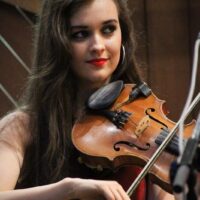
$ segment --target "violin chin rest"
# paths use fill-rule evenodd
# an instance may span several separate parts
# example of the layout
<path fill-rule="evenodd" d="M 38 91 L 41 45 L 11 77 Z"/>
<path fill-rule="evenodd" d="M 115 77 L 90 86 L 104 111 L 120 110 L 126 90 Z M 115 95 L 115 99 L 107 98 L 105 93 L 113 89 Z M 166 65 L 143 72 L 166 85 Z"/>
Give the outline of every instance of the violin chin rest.
<path fill-rule="evenodd" d="M 92 94 L 89 98 L 87 102 L 87 107 L 90 109 L 94 110 L 98 110 L 107 108 L 113 104 L 116 99 L 117 99 L 121 92 L 124 87 L 124 85 L 123 81 L 119 80 L 118 81 L 112 82 L 100 88 Z"/>

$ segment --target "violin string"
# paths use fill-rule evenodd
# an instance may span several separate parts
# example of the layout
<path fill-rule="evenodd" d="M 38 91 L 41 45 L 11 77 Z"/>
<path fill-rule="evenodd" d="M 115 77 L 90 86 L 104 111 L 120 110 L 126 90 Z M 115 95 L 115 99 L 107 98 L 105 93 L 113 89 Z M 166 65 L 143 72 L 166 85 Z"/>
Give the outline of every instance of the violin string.
<path fill-rule="evenodd" d="M 189 92 L 184 108 L 180 118 L 179 133 L 179 150 L 180 154 L 179 159 L 180 159 L 183 153 L 184 146 L 183 141 L 184 124 L 184 120 L 185 121 L 189 106 L 191 103 L 193 96 L 195 88 L 196 80 L 198 65 L 198 56 L 200 41 L 200 33 L 195 43 L 194 54 L 193 61 L 192 72 L 192 76 L 190 86 Z"/>
<path fill-rule="evenodd" d="M 123 128 L 123 132 L 126 133 L 128 133 L 130 135 L 134 134 L 137 138 L 138 136 L 135 132 L 134 130 L 133 132 L 128 130 L 128 129 Z M 137 123 L 135 122 L 129 117 L 127 122 L 133 125 L 134 126 L 129 126 L 132 128 L 133 127 L 137 127 Z"/>
<path fill-rule="evenodd" d="M 137 128 L 138 124 L 134 122 L 130 117 L 129 119 L 130 123 L 133 124 L 133 127 Z M 134 131 L 134 135 L 138 138 L 140 136 L 136 134 L 136 131 Z M 136 129 L 135 128 L 135 130 L 136 130 Z"/>
<path fill-rule="evenodd" d="M 127 129 L 123 128 L 121 129 L 123 129 L 123 133 L 128 133 L 130 135 L 135 134 L 133 135 L 137 136 L 135 133 L 135 131 L 132 132 Z M 127 122 L 129 122 L 134 126 L 132 127 L 136 127 L 138 125 L 133 121 L 132 120 L 130 117 Z"/>
<path fill-rule="evenodd" d="M 129 135 L 133 135 L 131 134 L 133 133 L 128 130 L 124 128 L 122 128 L 123 130 L 123 135 L 125 133 L 126 134 L 127 133 Z"/>
<path fill-rule="evenodd" d="M 135 123 L 130 117 L 128 121 L 132 124 L 133 124 L 135 128 L 137 125 L 137 123 Z"/>

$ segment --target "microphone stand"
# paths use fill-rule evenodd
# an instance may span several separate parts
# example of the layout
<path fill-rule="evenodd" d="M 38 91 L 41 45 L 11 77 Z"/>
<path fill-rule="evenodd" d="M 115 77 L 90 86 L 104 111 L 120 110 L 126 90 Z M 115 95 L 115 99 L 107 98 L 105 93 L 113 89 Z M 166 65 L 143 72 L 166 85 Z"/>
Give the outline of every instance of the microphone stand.
<path fill-rule="evenodd" d="M 192 199 L 193 200 L 197 200 L 197 195 L 195 192 L 195 188 L 197 180 L 196 179 L 197 171 L 200 172 L 200 162 L 197 161 L 200 159 L 200 144 L 199 146 L 200 140 L 200 111 L 199 113 L 196 125 L 192 134 L 192 138 L 189 138 L 183 151 L 182 152 L 180 148 L 180 153 L 183 152 L 180 157 L 178 162 L 176 161 L 171 164 L 170 173 L 170 180 L 173 187 L 174 194 L 175 193 L 181 194 L 185 197 L 186 196 L 188 200 Z M 182 114 L 182 118 L 184 118 L 185 112 L 189 106 L 191 98 L 192 98 L 194 90 L 196 80 L 198 61 L 198 53 L 200 42 L 200 33 L 198 33 L 198 37 L 195 43 L 195 47 L 193 65 L 193 69 L 190 90 L 186 104 Z M 180 133 L 181 139 L 182 137 L 183 131 L 183 120 L 181 120 Z M 180 141 L 180 147 L 181 147 L 183 146 L 182 138 Z"/>
<path fill-rule="evenodd" d="M 176 162 L 172 163 L 170 173 L 171 182 L 172 184 L 174 193 L 180 194 L 181 192 L 184 196 L 186 194 L 186 199 L 189 200 L 197 200 L 197 195 L 195 191 L 195 188 L 197 180 L 196 181 L 197 172 L 200 172 L 200 161 L 199 163 L 200 155 L 200 144 L 199 146 L 200 140 L 200 112 L 199 112 L 196 124 L 191 138 L 189 138 L 184 149 L 182 156 L 179 163 Z M 188 190 L 186 193 L 186 188 Z"/>

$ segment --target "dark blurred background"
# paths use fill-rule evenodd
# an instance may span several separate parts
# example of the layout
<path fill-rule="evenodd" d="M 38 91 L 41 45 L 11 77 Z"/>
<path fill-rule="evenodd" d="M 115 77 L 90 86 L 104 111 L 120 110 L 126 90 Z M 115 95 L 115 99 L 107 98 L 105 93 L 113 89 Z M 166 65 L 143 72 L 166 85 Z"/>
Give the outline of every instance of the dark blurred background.
<path fill-rule="evenodd" d="M 166 1 L 160 0 L 129 0 L 130 7 L 133 13 L 132 18 L 137 36 L 137 57 L 144 79 L 149 85 L 158 98 L 166 101 L 166 106 L 170 112 L 168 116 L 171 120 L 176 121 L 180 115 L 186 100 L 190 83 L 195 40 L 200 30 L 200 0 L 170 0 Z M 42 0 L 0 0 L 0 118 L 9 111 L 17 106 L 17 101 L 23 91 L 28 74 L 31 67 L 33 42 L 34 25 L 36 21 L 37 15 L 40 9 Z M 196 91 L 196 95 L 200 90 L 200 69 L 198 69 Z M 197 105 L 191 116 L 193 119 L 200 110 L 200 105 Z"/>

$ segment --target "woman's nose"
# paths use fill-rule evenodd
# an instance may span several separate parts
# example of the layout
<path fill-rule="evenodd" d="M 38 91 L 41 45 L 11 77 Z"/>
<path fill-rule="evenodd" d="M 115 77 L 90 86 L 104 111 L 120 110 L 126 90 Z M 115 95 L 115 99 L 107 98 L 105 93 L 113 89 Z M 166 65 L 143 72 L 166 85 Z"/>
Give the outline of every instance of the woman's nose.
<path fill-rule="evenodd" d="M 98 34 L 94 35 L 91 39 L 90 48 L 90 50 L 92 54 L 97 54 L 95 55 L 99 56 L 104 52 L 105 48 L 104 39 L 99 35 Z"/>

